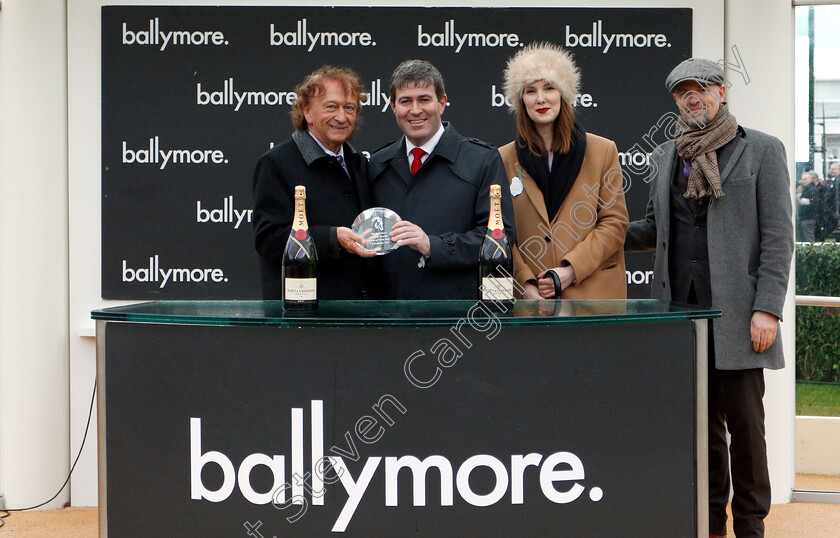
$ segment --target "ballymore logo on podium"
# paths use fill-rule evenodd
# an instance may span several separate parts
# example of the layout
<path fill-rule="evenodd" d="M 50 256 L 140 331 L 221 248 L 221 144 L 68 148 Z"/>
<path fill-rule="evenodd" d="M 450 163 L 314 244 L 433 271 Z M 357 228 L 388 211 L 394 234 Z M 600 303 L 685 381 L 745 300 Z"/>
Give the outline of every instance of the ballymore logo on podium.
<path fill-rule="evenodd" d="M 311 502 L 312 507 L 323 506 L 326 501 L 325 489 L 331 484 L 340 484 L 348 496 L 331 532 L 345 532 L 373 480 L 384 480 L 384 498 L 371 501 L 383 503 L 386 508 L 399 506 L 399 479 L 411 480 L 412 504 L 416 507 L 425 507 L 429 471 L 434 468 L 432 475 L 440 477 L 440 506 L 453 506 L 455 491 L 464 502 L 476 507 L 487 507 L 506 500 L 513 505 L 525 504 L 525 483 L 534 476 L 543 497 L 556 504 L 567 504 L 578 500 L 586 489 L 580 482 L 586 477 L 582 460 L 572 452 L 560 451 L 545 456 L 535 452 L 511 455 L 503 459 L 487 454 L 475 454 L 456 464 L 443 454 L 430 455 L 422 459 L 414 455 L 367 457 L 357 476 L 353 476 L 344 458 L 358 463 L 362 458 L 349 431 L 344 435 L 347 448 L 331 447 L 332 456 L 324 453 L 324 413 L 322 400 L 311 400 L 311 436 L 309 460 L 310 470 L 305 469 L 303 408 L 291 408 L 291 449 L 290 453 L 291 479 L 287 479 L 286 456 L 281 454 L 252 453 L 237 464 L 217 447 L 205 447 L 202 442 L 202 418 L 190 417 L 190 483 L 191 499 L 197 501 L 225 502 L 237 490 L 249 502 L 256 505 L 274 504 L 278 509 L 300 504 L 302 513 Z M 383 428 L 373 416 L 364 416 L 357 423 L 355 429 L 358 438 L 369 445 L 381 436 Z M 494 475 L 495 485 L 490 492 L 475 492 L 470 483 L 471 474 L 478 468 L 486 468 Z M 257 492 L 251 484 L 251 473 L 258 466 L 266 467 L 273 475 L 273 485 L 270 490 Z M 384 408 L 384 402 L 393 406 L 389 411 L 405 412 L 405 408 L 391 395 L 373 409 L 384 423 L 393 425 L 393 420 Z M 206 466 L 214 466 L 221 470 L 222 480 L 218 489 L 210 489 L 203 482 L 202 471 Z M 602 488 L 592 487 L 589 491 L 590 501 L 597 502 L 603 498 Z M 526 473 L 527 467 L 535 467 L 539 472 Z M 410 469 L 410 473 L 400 473 L 400 469 Z"/>

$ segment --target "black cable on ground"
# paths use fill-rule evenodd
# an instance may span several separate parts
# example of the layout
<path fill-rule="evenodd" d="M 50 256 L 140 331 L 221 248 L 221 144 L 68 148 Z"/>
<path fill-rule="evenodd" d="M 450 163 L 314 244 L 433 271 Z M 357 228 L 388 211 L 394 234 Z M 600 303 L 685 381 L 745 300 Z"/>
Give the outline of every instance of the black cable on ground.
<path fill-rule="evenodd" d="M 25 511 L 34 509 L 46 505 L 57 497 L 64 489 L 67 486 L 84 447 L 89 428 L 91 422 L 93 406 L 95 401 L 96 391 L 96 378 L 94 381 L 94 386 L 89 409 L 89 414 L 86 426 L 80 448 L 66 479 L 60 489 L 49 499 L 39 504 L 29 507 L 0 510 L 0 512 L 5 512 L 5 515 L 0 515 L 0 528 L 6 523 L 2 520 L 10 516 L 11 512 Z"/>

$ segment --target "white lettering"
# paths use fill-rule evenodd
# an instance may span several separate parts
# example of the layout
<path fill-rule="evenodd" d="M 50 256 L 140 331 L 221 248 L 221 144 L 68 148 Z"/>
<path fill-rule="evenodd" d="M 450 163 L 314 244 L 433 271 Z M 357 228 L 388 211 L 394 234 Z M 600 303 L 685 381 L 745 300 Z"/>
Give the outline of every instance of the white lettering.
<path fill-rule="evenodd" d="M 353 46 L 377 46 L 370 33 L 366 32 L 308 32 L 308 19 L 296 20 L 296 30 L 284 32 L 276 29 L 273 23 L 269 25 L 269 46 L 307 46 L 307 52 L 312 52 L 316 46 L 348 47 Z"/>
<path fill-rule="evenodd" d="M 443 33 L 428 33 L 423 31 L 423 25 L 418 25 L 417 47 L 454 47 L 456 54 L 461 52 L 463 47 L 518 47 L 523 45 L 517 33 L 474 33 L 458 34 L 455 29 L 455 20 L 451 19 L 444 23 Z"/>
<path fill-rule="evenodd" d="M 311 470 L 304 470 L 304 431 L 303 408 L 293 408 L 291 426 L 291 457 L 256 453 L 245 456 L 237 468 L 229 457 L 220 451 L 202 452 L 201 418 L 190 418 L 190 479 L 192 500 L 222 502 L 229 498 L 237 485 L 244 499 L 255 505 L 273 503 L 277 509 L 286 509 L 286 489 L 292 489 L 291 504 L 303 507 L 293 520 L 299 519 L 308 505 L 306 492 L 313 498 L 312 507 L 325 505 L 324 481 L 330 484 L 340 483 L 348 496 L 332 528 L 332 532 L 345 532 L 384 459 L 379 456 L 368 457 L 355 479 L 342 456 L 323 456 L 323 401 L 312 400 L 312 418 Z M 529 478 L 532 483 L 538 479 L 539 489 L 549 501 L 559 504 L 566 504 L 577 500 L 586 488 L 580 483 L 585 477 L 584 465 L 578 456 L 570 452 L 556 452 L 544 458 L 540 453 L 511 454 L 509 467 L 498 458 L 487 453 L 470 456 L 454 471 L 451 461 L 443 455 L 431 455 L 422 460 L 414 455 L 384 457 L 385 507 L 396 507 L 400 505 L 399 490 L 400 470 L 409 469 L 401 475 L 411 480 L 411 505 L 418 507 L 426 506 L 429 471 L 434 468 L 433 479 L 440 477 L 440 506 L 453 506 L 455 490 L 471 506 L 484 507 L 496 504 L 504 498 L 510 486 L 510 505 L 523 505 L 527 468 L 535 467 Z M 251 476 L 256 466 L 264 466 L 273 474 L 272 491 L 257 492 L 251 482 Z M 216 490 L 207 489 L 202 480 L 202 469 L 209 464 L 216 464 L 223 474 L 222 485 Z M 493 484 L 489 491 L 475 491 L 469 480 L 479 467 L 486 467 L 493 476 Z M 379 409 L 384 400 L 391 402 L 401 413 L 405 409 L 389 396 L 383 398 L 373 410 L 390 426 L 394 422 Z M 367 414 L 363 419 L 363 437 L 375 429 L 379 421 Z M 604 496 L 601 488 L 593 487 L 589 496 L 595 503 Z M 286 460 L 291 462 L 292 480 L 286 481 Z M 329 466 L 336 477 L 325 480 L 325 466 Z M 567 482 L 566 488 L 560 487 L 559 482 Z M 311 477 L 312 488 L 306 484 Z M 317 483 L 312 473 L 318 476 Z"/>
<path fill-rule="evenodd" d="M 593 21 L 591 33 L 575 33 L 571 31 L 571 26 L 566 24 L 565 46 L 569 47 L 600 48 L 605 55 L 612 48 L 662 48 L 671 46 L 665 34 L 642 33 L 635 34 L 623 33 L 605 33 L 603 29 L 603 20 Z"/>
<path fill-rule="evenodd" d="M 340 476 L 340 482 L 348 494 L 348 499 L 345 504 L 331 531 L 334 532 L 344 532 L 361 500 L 382 458 L 380 457 L 372 457 L 368 459 L 358 479 L 354 481 L 342 458 L 338 457 L 330 457 L 330 461 Z"/>
<path fill-rule="evenodd" d="M 547 457 L 540 469 L 540 486 L 544 495 L 553 502 L 560 504 L 566 504 L 572 502 L 578 498 L 585 488 L 576 482 L 568 491 L 558 491 L 554 486 L 554 482 L 564 481 L 583 480 L 585 476 L 583 464 L 575 454 L 568 452 L 558 452 Z M 568 466 L 568 470 L 556 470 L 560 465 Z"/>
<path fill-rule="evenodd" d="M 161 149 L 159 136 L 155 136 L 149 140 L 149 149 L 129 149 L 126 141 L 122 141 L 122 162 L 126 164 L 159 164 L 160 170 L 165 169 L 168 164 L 227 164 L 228 162 L 221 149 Z"/>
<path fill-rule="evenodd" d="M 593 101 L 593 98 L 591 94 L 583 93 L 585 94 L 577 94 L 575 100 L 576 105 L 585 108 L 596 107 L 599 105 Z"/>
<path fill-rule="evenodd" d="M 499 501 L 504 495 L 508 487 L 509 479 L 507 471 L 501 461 L 494 457 L 487 455 L 477 455 L 469 458 L 462 464 L 458 471 L 456 478 L 456 483 L 459 494 L 469 504 L 482 507 L 489 506 Z M 489 493 L 484 495 L 480 495 L 473 492 L 469 483 L 469 476 L 474 469 L 483 466 L 491 469 L 495 475 L 496 483 L 493 490 Z"/>
<path fill-rule="evenodd" d="M 654 271 L 649 270 L 647 271 L 632 271 L 627 270 L 626 272 L 627 284 L 649 284 L 654 278 Z"/>
<path fill-rule="evenodd" d="M 201 454 L 201 418 L 190 418 L 190 465 L 191 487 L 191 499 L 196 500 L 206 499 L 212 502 L 221 502 L 228 498 L 234 489 L 234 480 L 235 472 L 231 462 L 222 452 L 212 451 Z M 201 472 L 206 463 L 216 463 L 223 472 L 223 482 L 219 489 L 215 491 L 210 490 L 205 487 L 201 478 Z"/>
<path fill-rule="evenodd" d="M 491 107 L 497 107 L 512 106 L 509 100 L 503 93 L 497 91 L 496 85 L 491 85 Z"/>
<path fill-rule="evenodd" d="M 629 166 L 635 169 L 640 169 L 649 166 L 651 154 L 649 153 L 638 151 L 629 151 L 627 152 L 619 152 L 619 160 L 622 167 Z"/>
<path fill-rule="evenodd" d="M 513 455 L 511 462 L 511 504 L 524 504 L 524 477 L 525 469 L 530 466 L 538 467 L 542 458 L 542 454 L 532 453 L 525 456 L 519 455 Z"/>
<path fill-rule="evenodd" d="M 451 464 L 447 458 L 439 455 L 432 455 L 421 461 L 416 456 L 390 457 L 385 457 L 385 478 L 386 490 L 385 494 L 386 506 L 398 506 L 398 486 L 397 488 L 399 470 L 403 468 L 410 468 L 413 481 L 413 506 L 426 506 L 426 473 L 431 467 L 436 467 L 440 476 L 441 488 L 441 506 L 453 506 L 453 472 Z"/>
<path fill-rule="evenodd" d="M 272 502 L 274 491 L 285 483 L 285 474 L 284 457 L 277 455 L 270 457 L 265 454 L 254 453 L 250 455 L 243 460 L 238 472 L 237 484 L 244 497 L 250 502 L 257 505 L 266 504 Z M 258 465 L 262 465 L 269 468 L 273 472 L 274 482 L 271 488 L 265 493 L 259 493 L 253 490 L 250 479 L 251 470 Z"/>
<path fill-rule="evenodd" d="M 164 288 L 167 284 L 176 282 L 189 283 L 229 282 L 221 268 L 161 268 L 159 255 L 155 254 L 149 258 L 149 267 L 134 268 L 128 267 L 127 260 L 122 260 L 122 282 L 152 282 L 159 283 L 159 288 Z"/>
<path fill-rule="evenodd" d="M 292 91 L 235 91 L 235 84 L 233 76 L 223 80 L 222 90 L 204 90 L 200 82 L 196 84 L 196 104 L 203 106 L 211 105 L 216 106 L 232 106 L 237 113 L 243 106 L 270 106 L 293 105 L 297 98 L 297 94 Z"/>
<path fill-rule="evenodd" d="M 163 51 L 170 45 L 177 46 L 197 46 L 212 45 L 217 46 L 230 44 L 225 38 L 224 32 L 211 30 L 199 31 L 180 30 L 170 31 L 161 31 L 160 26 L 160 18 L 154 18 L 149 21 L 149 30 L 129 30 L 125 21 L 122 26 L 122 45 L 160 45 L 158 50 Z"/>

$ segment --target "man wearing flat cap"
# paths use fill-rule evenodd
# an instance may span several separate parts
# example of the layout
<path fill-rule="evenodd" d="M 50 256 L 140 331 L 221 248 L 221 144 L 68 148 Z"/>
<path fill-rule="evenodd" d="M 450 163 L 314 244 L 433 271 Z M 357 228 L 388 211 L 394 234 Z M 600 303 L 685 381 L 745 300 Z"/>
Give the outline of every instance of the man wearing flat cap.
<path fill-rule="evenodd" d="M 764 518 L 769 512 L 771 496 L 766 454 L 763 397 L 765 387 L 763 369 L 781 369 L 784 365 L 783 349 L 778 332 L 787 288 L 794 243 L 789 175 L 784 147 L 776 137 L 740 126 L 727 108 L 724 72 L 716 62 L 694 58 L 681 62 L 667 77 L 666 88 L 672 93 L 680 112 L 675 138 L 656 148 L 651 159 L 655 172 L 645 218 L 629 225 L 625 250 L 656 250 L 653 298 L 718 308 L 723 315 L 712 322 L 709 338 L 708 402 L 709 438 L 709 520 L 711 537 L 726 535 L 726 508 L 730 487 L 729 459 L 734 493 L 732 502 L 733 524 L 736 537 L 764 536 Z M 726 431 L 732 436 L 727 450 Z"/>

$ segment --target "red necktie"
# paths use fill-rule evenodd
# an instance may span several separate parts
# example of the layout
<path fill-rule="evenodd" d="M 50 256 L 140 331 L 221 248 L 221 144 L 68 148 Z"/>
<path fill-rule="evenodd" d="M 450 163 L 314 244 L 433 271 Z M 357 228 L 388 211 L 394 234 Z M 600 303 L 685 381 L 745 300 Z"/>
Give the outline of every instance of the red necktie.
<path fill-rule="evenodd" d="M 416 147 L 411 150 L 411 154 L 413 155 L 413 159 L 410 170 L 412 175 L 413 175 L 418 171 L 421 166 L 422 162 L 422 156 L 426 153 L 422 148 Z"/>

